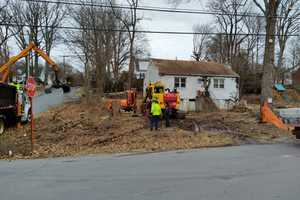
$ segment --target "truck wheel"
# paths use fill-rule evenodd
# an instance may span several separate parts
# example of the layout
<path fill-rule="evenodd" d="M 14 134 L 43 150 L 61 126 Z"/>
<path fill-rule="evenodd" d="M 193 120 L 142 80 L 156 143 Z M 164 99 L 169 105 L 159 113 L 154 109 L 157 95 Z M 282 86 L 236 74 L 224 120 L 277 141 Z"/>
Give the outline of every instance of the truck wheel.
<path fill-rule="evenodd" d="M 5 122 L 3 118 L 0 118 L 0 135 L 3 135 L 5 131 Z"/>

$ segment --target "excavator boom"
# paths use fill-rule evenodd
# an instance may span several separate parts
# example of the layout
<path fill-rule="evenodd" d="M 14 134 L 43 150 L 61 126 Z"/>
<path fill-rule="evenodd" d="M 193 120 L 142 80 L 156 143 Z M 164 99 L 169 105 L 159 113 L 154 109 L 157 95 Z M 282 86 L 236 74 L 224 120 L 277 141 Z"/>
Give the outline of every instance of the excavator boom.
<path fill-rule="evenodd" d="M 38 55 L 42 57 L 45 61 L 49 63 L 49 64 L 55 72 L 58 72 L 59 69 L 57 64 L 42 50 L 38 48 L 33 42 L 29 43 L 28 47 L 22 50 L 18 55 L 11 57 L 7 63 L 3 64 L 0 68 L 0 72 L 2 75 L 0 82 L 1 83 L 7 82 L 9 73 L 9 70 L 10 66 L 14 64 L 19 60 L 25 57 L 32 51 L 36 52 Z"/>

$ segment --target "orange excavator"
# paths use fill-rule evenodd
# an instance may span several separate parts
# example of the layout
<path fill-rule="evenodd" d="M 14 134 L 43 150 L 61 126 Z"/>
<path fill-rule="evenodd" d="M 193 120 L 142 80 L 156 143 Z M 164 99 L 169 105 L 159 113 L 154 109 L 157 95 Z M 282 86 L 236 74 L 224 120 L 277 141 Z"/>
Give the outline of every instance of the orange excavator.
<path fill-rule="evenodd" d="M 107 100 L 107 105 L 106 105 L 109 112 L 113 115 L 113 110 L 114 112 L 113 106 L 114 108 L 113 104 L 117 105 L 118 109 L 118 111 L 132 112 L 136 113 L 137 111 L 137 93 L 136 89 L 132 89 L 134 88 L 131 89 L 121 93 L 121 95 L 122 97 L 115 98 L 111 98 Z"/>
<path fill-rule="evenodd" d="M 121 99 L 120 102 L 120 109 L 128 112 L 133 111 L 135 114 L 137 111 L 137 93 L 136 89 L 130 89 L 132 90 L 127 90 L 126 93 L 126 99 Z"/>

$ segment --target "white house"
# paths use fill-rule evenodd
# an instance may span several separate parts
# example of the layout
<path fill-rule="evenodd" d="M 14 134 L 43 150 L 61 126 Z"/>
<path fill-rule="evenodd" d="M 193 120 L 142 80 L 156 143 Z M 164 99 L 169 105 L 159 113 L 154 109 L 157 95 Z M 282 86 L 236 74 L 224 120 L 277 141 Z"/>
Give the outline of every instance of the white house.
<path fill-rule="evenodd" d="M 230 101 L 239 97 L 239 75 L 232 70 L 229 66 L 227 66 L 213 62 L 202 62 L 192 61 L 174 60 L 154 59 L 150 59 L 148 65 L 148 69 L 145 75 L 144 84 L 144 90 L 145 90 L 149 82 L 154 82 L 161 81 L 165 86 L 171 90 L 177 89 L 180 93 L 181 97 L 181 110 L 191 111 L 195 110 L 195 100 L 199 91 L 203 87 L 205 79 L 210 81 L 209 89 L 210 97 L 219 109 L 227 109 Z"/>

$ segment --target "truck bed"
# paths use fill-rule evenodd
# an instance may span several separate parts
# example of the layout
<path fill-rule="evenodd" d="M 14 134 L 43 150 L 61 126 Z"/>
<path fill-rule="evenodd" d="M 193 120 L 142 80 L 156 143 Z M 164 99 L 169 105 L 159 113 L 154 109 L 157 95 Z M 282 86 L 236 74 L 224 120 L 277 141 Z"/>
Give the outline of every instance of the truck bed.
<path fill-rule="evenodd" d="M 0 82 L 0 108 L 1 110 L 4 109 L 14 108 L 16 105 L 16 94 L 17 92 L 15 87 L 5 84 L 1 84 Z"/>

